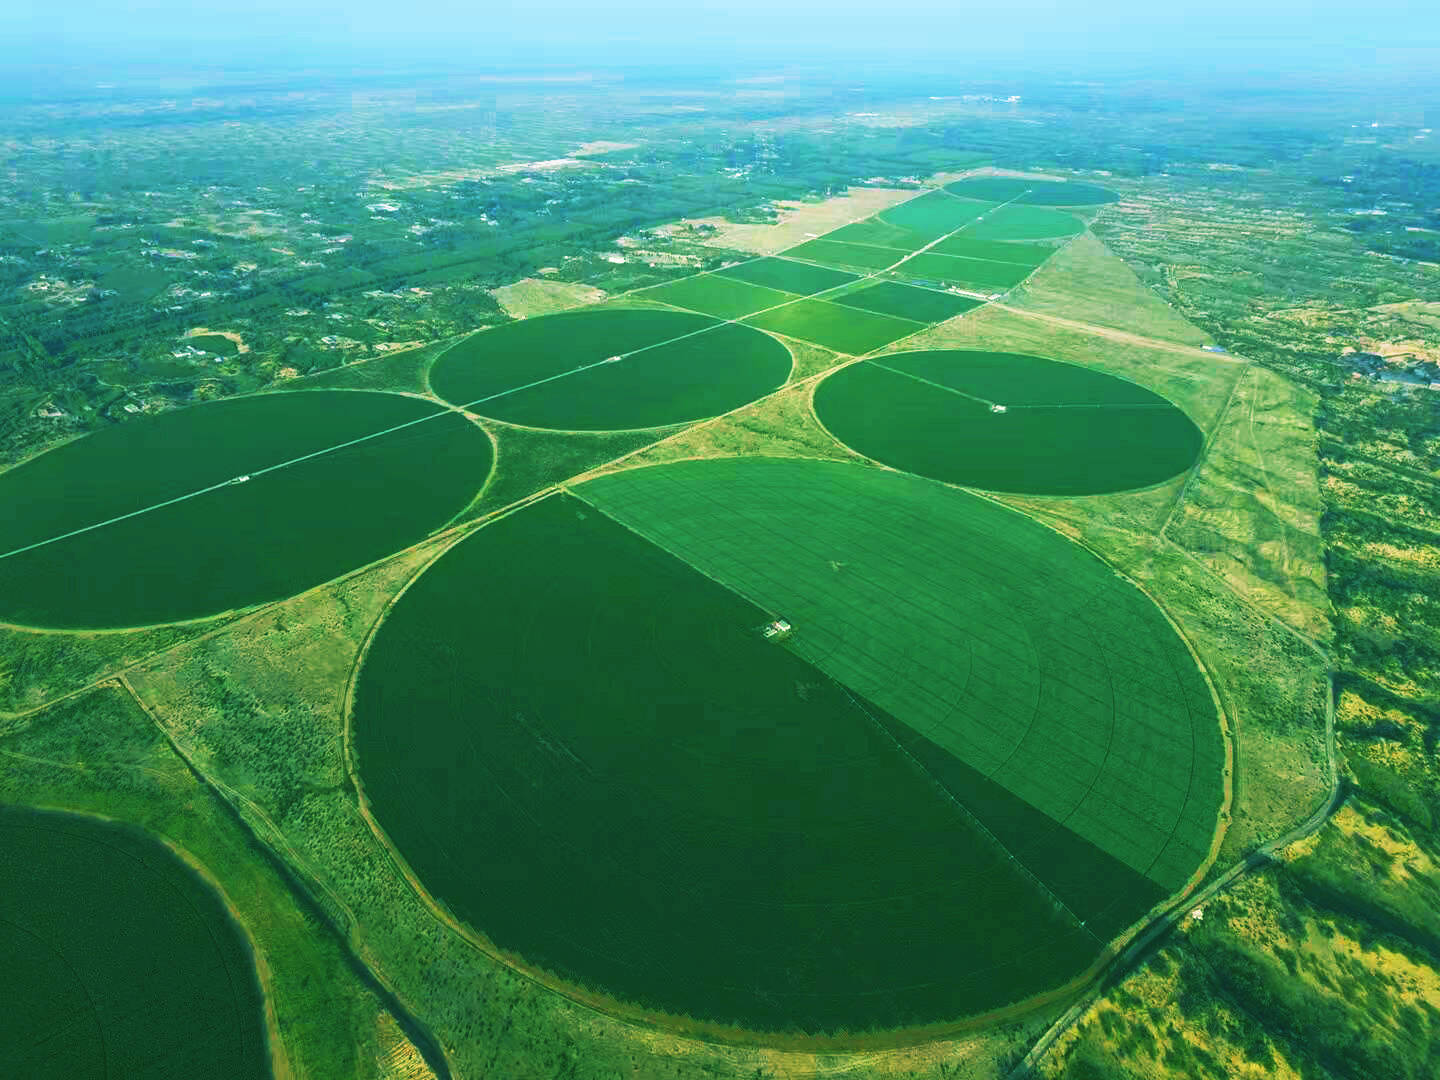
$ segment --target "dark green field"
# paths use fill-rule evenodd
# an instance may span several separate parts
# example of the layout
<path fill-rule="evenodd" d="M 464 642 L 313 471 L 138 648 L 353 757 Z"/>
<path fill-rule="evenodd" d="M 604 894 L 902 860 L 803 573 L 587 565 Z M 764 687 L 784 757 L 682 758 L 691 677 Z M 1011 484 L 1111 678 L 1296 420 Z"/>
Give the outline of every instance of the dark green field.
<path fill-rule="evenodd" d="M 673 311 L 612 308 L 560 314 L 519 321 L 478 333 L 441 355 L 430 372 L 431 385 L 443 399 L 497 419 L 537 427 L 577 430 L 611 430 L 649 427 L 718 415 L 777 388 L 788 377 L 792 362 L 789 352 L 773 338 L 736 324 L 725 325 L 707 316 Z"/>
<path fill-rule="evenodd" d="M 891 315 L 927 323 L 940 322 L 964 313 L 980 305 L 981 301 L 971 298 L 949 294 L 892 281 L 885 281 L 834 298 L 834 303 L 887 315 Z"/>
<path fill-rule="evenodd" d="M 900 353 L 842 369 L 822 382 L 815 393 L 815 411 L 827 428 L 846 445 L 876 460 L 921 475 L 989 490 L 1038 494 L 1091 494 L 1143 487 L 1172 478 L 1192 465 L 1204 441 L 1201 432 L 1180 409 L 1143 387 L 1088 368 L 1017 354 L 953 351 Z M 1006 406 L 1004 414 L 991 411 L 994 404 Z"/>
<path fill-rule="evenodd" d="M 189 408 L 103 430 L 49 452 L 0 476 L 0 504 L 26 509 L 0 518 L 0 553 L 8 552 L 218 485 L 213 491 L 18 554 L 0 557 L 0 620 L 71 628 L 140 625 L 200 616 L 294 594 L 413 543 L 463 509 L 485 482 L 493 458 L 488 437 L 466 418 L 423 401 L 396 395 L 345 391 L 309 391 L 261 395 Z M 267 468 L 362 437 L 361 442 L 268 472 Z M 364 437 L 426 417 L 435 417 L 374 438 Z M 248 483 L 226 484 L 240 475 L 252 475 Z"/>
<path fill-rule="evenodd" d="M 845 353 L 862 354 L 919 331 L 924 326 L 920 322 L 883 315 L 822 300 L 804 300 L 761 314 L 746 320 L 750 324 L 821 345 Z"/>
<path fill-rule="evenodd" d="M 1100 205 L 1117 201 L 1119 197 L 1117 193 L 1098 185 L 1080 182 L 1034 180 L 1014 177 L 972 177 L 946 185 L 946 190 L 962 197 L 1003 202 L 1014 200 L 1018 203 L 1039 206 L 1071 207 Z"/>
<path fill-rule="evenodd" d="M 923 237 L 929 242 L 972 222 L 993 208 L 993 203 L 958 198 L 942 191 L 935 191 L 884 210 L 876 216 L 882 222 L 908 230 Z"/>
<path fill-rule="evenodd" d="M 778 257 L 767 257 L 743 263 L 717 271 L 718 275 L 730 277 L 755 284 L 800 295 L 807 295 L 820 292 L 855 281 L 856 275 L 835 269 L 815 266 Z"/>
<path fill-rule="evenodd" d="M 1033 271 L 1031 267 L 1012 263 L 923 252 L 914 256 L 899 268 L 899 273 L 928 280 L 959 284 L 989 289 L 1005 289 L 1019 283 Z"/>
<path fill-rule="evenodd" d="M 797 299 L 796 295 L 729 277 L 712 274 L 702 274 L 640 291 L 632 295 L 637 299 L 654 300 L 725 319 L 734 319 Z"/>
<path fill-rule="evenodd" d="M 1006 507 L 930 481 L 863 466 L 791 459 L 724 459 L 631 470 L 596 478 L 577 493 L 721 583 L 792 621 L 791 649 L 1052 821 L 1062 823 L 1133 874 L 1064 865 L 1084 852 L 1042 842 L 1030 869 L 1077 908 L 1092 910 L 1098 900 L 1070 898 L 1097 874 L 1126 894 L 1140 873 L 1166 894 L 1178 887 L 1206 856 L 1222 795 L 1223 746 L 1212 697 L 1187 649 L 1152 602 L 1088 551 Z M 1132 897 L 1131 918 L 1157 894 L 1155 888 Z"/>
<path fill-rule="evenodd" d="M 82 817 L 0 806 L 0 965 L 8 991 L 0 1019 L 0 1076 L 28 1080 L 86 1080 L 92 1078 L 255 1080 L 271 1076 L 260 992 L 249 947 L 217 896 L 192 870 L 161 844 L 137 831 Z"/>
<path fill-rule="evenodd" d="M 804 259 L 830 266 L 841 266 L 870 271 L 886 269 L 906 256 L 905 251 L 860 244 L 842 243 L 826 239 L 815 239 L 787 250 L 786 254 L 796 259 Z"/>
<path fill-rule="evenodd" d="M 973 817 L 981 811 L 996 821 L 995 835 L 1029 831 L 1033 812 L 859 696 L 758 631 L 774 613 L 737 596 L 575 498 L 558 495 L 475 533 L 417 581 L 380 628 L 358 685 L 352 737 L 374 814 L 428 888 L 456 914 L 535 965 L 646 1007 L 765 1030 L 858 1031 L 956 1018 L 1041 992 L 1080 972 L 1098 953 L 1104 933 L 1139 914 L 1158 890 L 1092 846 L 1070 842 L 1053 824 L 1036 831 L 1027 855 L 1069 859 L 1068 912 Z M 752 557 L 792 559 L 792 549 L 768 540 Z M 1087 915 L 1098 920 L 1099 936 L 1078 926 Z M 916 560 L 901 551 L 901 572 L 914 572 Z"/>
<path fill-rule="evenodd" d="M 1015 241 L 1065 238 L 1082 232 L 1086 226 L 1080 219 L 1061 211 L 1041 207 L 1012 204 L 998 209 L 966 231 L 965 236 L 977 239 L 1004 241 Z"/>

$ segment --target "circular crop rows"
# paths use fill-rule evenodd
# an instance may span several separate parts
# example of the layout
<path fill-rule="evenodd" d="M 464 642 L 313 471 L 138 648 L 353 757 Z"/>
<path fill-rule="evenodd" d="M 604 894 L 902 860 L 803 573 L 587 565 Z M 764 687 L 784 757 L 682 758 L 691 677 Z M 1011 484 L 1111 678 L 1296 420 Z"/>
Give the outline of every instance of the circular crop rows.
<path fill-rule="evenodd" d="M 773 338 L 750 327 L 685 312 L 643 309 L 612 309 L 561 314 L 519 321 L 473 335 L 439 357 L 430 375 L 436 394 L 455 405 L 507 422 L 543 428 L 574 430 L 610 430 L 644 428 L 709 417 L 731 410 L 780 386 L 789 375 L 792 361 L 788 350 Z"/>
<path fill-rule="evenodd" d="M 373 816 L 430 892 L 513 961 L 626 1008 L 763 1031 L 858 1032 L 955 1020 L 1040 994 L 1082 974 L 1108 940 L 1186 879 L 1208 850 L 1219 799 L 1219 739 L 1213 704 L 1194 662 L 1151 602 L 1080 547 L 988 501 L 921 479 L 857 466 L 790 460 L 734 459 L 636 469 L 599 478 L 484 528 L 451 551 L 411 587 L 376 632 L 356 689 L 350 745 Z M 764 632 L 778 615 L 792 624 L 777 640 Z"/>
<path fill-rule="evenodd" d="M 5 516 L 0 530 L 0 618 L 16 623 L 54 627 L 134 626 L 200 617 L 298 593 L 416 542 L 464 508 L 484 484 L 492 463 L 491 441 L 465 416 L 426 401 L 394 394 L 319 390 L 253 396 L 183 409 L 97 432 L 0 474 L 0 504 L 25 507 L 25 513 Z"/>
<path fill-rule="evenodd" d="M 1112 203 L 1119 199 L 1119 195 L 1109 189 L 1093 184 L 1081 182 L 1035 180 L 1019 177 L 969 177 L 947 185 L 946 190 L 956 195 L 974 199 L 998 202 L 1014 201 L 1025 205 L 1060 207 L 1082 207 Z"/>
<path fill-rule="evenodd" d="M 1169 480 L 1194 464 L 1204 436 L 1183 411 L 1147 388 L 1091 369 L 1026 355 L 972 351 L 927 351 L 887 355 L 849 366 L 824 379 L 815 392 L 815 414 L 838 440 L 876 461 L 936 479 L 989 490 L 1027 494 L 1080 495 L 1129 490 Z"/>

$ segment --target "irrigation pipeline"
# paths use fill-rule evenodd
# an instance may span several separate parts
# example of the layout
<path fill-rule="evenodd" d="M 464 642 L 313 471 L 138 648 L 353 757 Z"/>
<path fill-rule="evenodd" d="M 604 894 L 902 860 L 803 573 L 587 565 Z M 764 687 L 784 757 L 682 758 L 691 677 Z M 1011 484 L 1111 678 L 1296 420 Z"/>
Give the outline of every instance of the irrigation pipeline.
<path fill-rule="evenodd" d="M 454 412 L 464 412 L 490 402 L 684 340 L 741 322 L 740 317 L 711 323 L 699 329 L 501 391 L 459 405 L 442 408 L 431 414 L 264 467 L 145 507 L 4 552 L 0 552 L 0 560 L 28 552 L 224 489 L 239 482 L 244 482 L 422 424 Z M 991 210 L 902 258 L 890 266 L 857 279 L 863 281 L 891 272 L 908 260 L 964 230 L 983 218 L 1023 197 L 1028 190 L 1009 202 L 999 204 Z M 807 296 L 799 297 L 744 316 L 750 318 L 808 299 L 814 299 L 854 283 L 848 282 Z"/>

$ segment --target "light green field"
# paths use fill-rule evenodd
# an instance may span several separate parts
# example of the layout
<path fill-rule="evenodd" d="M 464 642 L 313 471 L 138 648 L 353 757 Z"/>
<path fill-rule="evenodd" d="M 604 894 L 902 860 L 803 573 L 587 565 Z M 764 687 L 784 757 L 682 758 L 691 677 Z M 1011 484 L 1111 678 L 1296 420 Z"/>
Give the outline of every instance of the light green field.
<path fill-rule="evenodd" d="M 942 191 L 936 191 L 890 208 L 877 215 L 880 221 L 915 233 L 929 240 L 933 240 L 972 222 L 991 209 L 996 204 L 959 198 Z"/>
<path fill-rule="evenodd" d="M 848 267 L 871 271 L 885 269 L 906 256 L 905 251 L 856 244 L 835 242 L 827 239 L 816 239 L 787 250 L 785 255 L 798 259 L 804 259 L 830 266 Z"/>
<path fill-rule="evenodd" d="M 932 249 L 933 253 L 1012 263 L 1032 267 L 1039 266 L 1056 253 L 1056 248 L 1046 245 L 1031 243 L 1011 243 L 973 238 L 968 232 L 944 239 Z"/>
<path fill-rule="evenodd" d="M 981 259 L 968 258 L 924 252 L 914 256 L 901 266 L 898 272 L 907 276 L 943 282 L 995 289 L 1006 289 L 1024 280 L 1032 271 L 1030 267 L 1017 264 Z"/>
<path fill-rule="evenodd" d="M 926 323 L 940 322 L 972 310 L 983 302 L 972 298 L 946 293 L 893 281 L 885 281 L 836 296 L 833 302 L 841 305 Z"/>
<path fill-rule="evenodd" d="M 769 257 L 749 261 L 717 271 L 717 275 L 799 295 L 808 295 L 841 286 L 856 279 L 854 274 L 831 268 L 815 266 L 778 257 Z"/>
<path fill-rule="evenodd" d="M 753 284 L 730 277 L 713 274 L 703 274 L 632 293 L 635 298 L 654 300 L 725 319 L 737 318 L 797 299 L 795 294 Z"/>
<path fill-rule="evenodd" d="M 1026 802 L 1171 891 L 1207 857 L 1221 799 L 1222 741 L 1213 700 L 1193 659 L 1152 602 L 1083 548 L 989 501 L 921 479 L 855 465 L 771 459 L 723 459 L 610 473 L 578 489 L 586 500 L 795 625 L 789 647 Z"/>
<path fill-rule="evenodd" d="M 827 240 L 849 243 L 870 245 L 904 251 L 914 251 L 930 242 L 929 238 L 915 231 L 887 223 L 876 217 L 844 226 L 825 235 Z"/>
<path fill-rule="evenodd" d="M 748 320 L 749 324 L 814 343 L 840 352 L 859 355 L 915 333 L 924 327 L 923 323 L 843 306 L 823 300 L 809 299 L 760 314 Z"/>

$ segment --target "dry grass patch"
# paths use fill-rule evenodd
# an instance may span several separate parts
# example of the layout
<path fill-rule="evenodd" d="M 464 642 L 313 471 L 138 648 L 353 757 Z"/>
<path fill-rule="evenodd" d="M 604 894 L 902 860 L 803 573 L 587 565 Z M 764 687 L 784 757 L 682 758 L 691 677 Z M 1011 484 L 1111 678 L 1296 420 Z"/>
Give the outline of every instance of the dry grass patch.
<path fill-rule="evenodd" d="M 1010 302 L 1014 307 L 1127 331 L 1161 340 L 1199 346 L 1212 340 L 1206 333 L 1193 325 L 1142 284 L 1134 272 L 1096 237 L 1083 233 L 1057 253 L 1015 293 Z"/>
<path fill-rule="evenodd" d="M 716 232 L 706 241 L 715 246 L 762 255 L 775 254 L 846 224 L 858 221 L 922 193 L 915 190 L 883 188 L 853 187 L 846 194 L 816 202 L 783 201 L 776 204 L 780 220 L 774 224 L 747 224 L 727 222 L 722 218 L 689 219 L 685 224 L 715 226 Z"/>
<path fill-rule="evenodd" d="M 523 318 L 576 308 L 601 302 L 607 295 L 603 290 L 582 284 L 532 278 L 525 279 L 491 290 L 491 294 L 507 314 L 517 318 Z"/>

